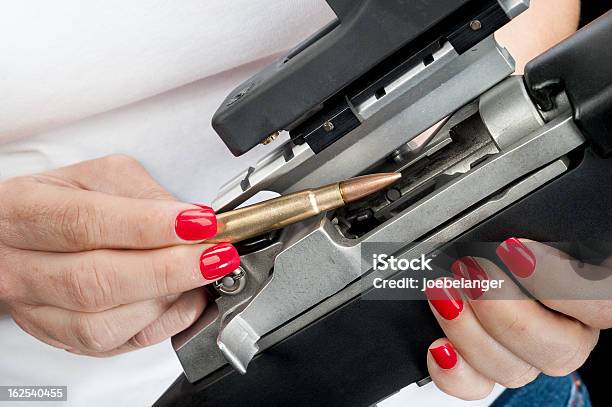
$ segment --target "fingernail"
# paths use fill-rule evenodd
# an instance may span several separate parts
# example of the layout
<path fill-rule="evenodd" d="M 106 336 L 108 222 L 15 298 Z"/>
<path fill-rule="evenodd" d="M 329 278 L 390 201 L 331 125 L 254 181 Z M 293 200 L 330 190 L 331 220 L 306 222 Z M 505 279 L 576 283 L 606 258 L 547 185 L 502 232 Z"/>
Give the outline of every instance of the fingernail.
<path fill-rule="evenodd" d="M 217 232 L 217 222 L 215 213 L 210 207 L 204 206 L 200 206 L 200 208 L 189 209 L 180 212 L 176 218 L 175 225 L 175 231 L 178 237 L 187 241 L 194 241 L 203 240 L 214 236 Z"/>
<path fill-rule="evenodd" d="M 425 291 L 426 296 L 439 314 L 446 320 L 451 320 L 458 317 L 463 309 L 463 302 L 458 291 L 452 287 L 445 288 L 435 287 L 428 287 Z"/>
<path fill-rule="evenodd" d="M 240 264 L 240 258 L 238 253 L 234 246 L 228 243 L 224 243 L 206 249 L 202 254 L 200 260 L 200 269 L 203 276 L 206 280 L 215 280 L 228 274 L 235 270 Z"/>
<path fill-rule="evenodd" d="M 488 276 L 484 270 L 474 258 L 468 256 L 459 259 L 454 262 L 451 267 L 451 271 L 458 280 L 464 279 L 472 281 L 488 281 Z M 478 299 L 484 292 L 481 286 L 475 287 L 465 289 L 466 294 L 470 296 L 471 299 Z"/>
<path fill-rule="evenodd" d="M 536 260 L 535 256 L 521 241 L 516 238 L 512 237 L 500 244 L 496 250 L 497 255 L 513 274 L 521 278 L 529 277 L 534 272 L 536 264 Z"/>
<path fill-rule="evenodd" d="M 458 359 L 456 352 L 451 344 L 448 343 L 441 346 L 434 348 L 430 348 L 429 350 L 437 364 L 443 369 L 449 369 L 453 368 L 456 364 Z"/>

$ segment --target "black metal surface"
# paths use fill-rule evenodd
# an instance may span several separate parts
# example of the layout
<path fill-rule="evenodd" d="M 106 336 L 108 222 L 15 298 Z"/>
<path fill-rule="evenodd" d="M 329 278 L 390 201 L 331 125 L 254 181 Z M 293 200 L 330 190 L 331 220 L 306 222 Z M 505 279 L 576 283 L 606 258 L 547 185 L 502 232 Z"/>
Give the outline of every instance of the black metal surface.
<path fill-rule="evenodd" d="M 501 7 L 498 2 L 496 2 L 467 22 L 449 36 L 448 39 L 458 53 L 462 53 L 470 49 L 474 44 L 479 42 L 496 31 L 500 27 L 509 22 L 509 18 Z"/>
<path fill-rule="evenodd" d="M 580 14 L 580 21 L 579 26 L 582 27 L 594 20 L 608 11 L 611 7 L 610 0 L 587 0 L 581 1 Z"/>
<path fill-rule="evenodd" d="M 440 336 L 440 330 L 430 312 L 426 301 L 364 301 L 357 299 L 349 303 L 258 356 L 250 363 L 248 373 L 243 376 L 227 368 L 224 375 L 215 382 L 190 384 L 182 375 L 155 405 L 162 406 L 273 406 L 311 406 L 315 405 L 346 406 L 365 406 L 377 401 L 400 389 L 404 385 L 426 377 L 425 352 L 431 341 Z"/>
<path fill-rule="evenodd" d="M 235 89 L 223 103 L 213 117 L 213 126 L 233 154 L 241 155 L 278 130 L 291 130 L 321 108 L 327 100 L 358 83 L 367 83 L 379 78 L 369 74 L 371 70 L 380 76 L 388 69 L 389 61 L 397 62 L 396 52 L 406 59 L 437 41 L 441 41 L 498 1 L 490 0 L 326 0 L 338 15 L 338 20 L 284 58 L 280 59 Z"/>
<path fill-rule="evenodd" d="M 366 406 L 425 376 L 426 372 L 425 358 L 428 345 L 439 336 L 439 330 L 425 301 L 371 301 L 355 300 L 268 350 L 251 363 L 247 376 L 229 373 L 214 383 L 190 385 L 183 376 L 161 397 L 156 405 L 209 406 L 251 406 L 302 405 Z M 499 242 L 511 236 L 526 237 L 542 241 L 572 241 L 589 240 L 595 236 L 603 240 L 612 240 L 612 183 L 600 183 L 601 179 L 608 179 L 612 173 L 612 159 L 603 160 L 588 150 L 579 165 L 568 173 L 491 218 L 458 239 L 459 243 L 482 241 Z M 454 256 L 462 255 L 459 244 L 452 247 Z"/>
<path fill-rule="evenodd" d="M 525 69 L 525 80 L 532 97 L 544 111 L 554 109 L 556 97 L 560 92 L 565 92 L 572 106 L 575 120 L 584 133 L 592 142 L 597 152 L 605 156 L 612 156 L 612 45 L 612 11 L 608 13 L 580 30 L 574 35 L 530 62 Z"/>
<path fill-rule="evenodd" d="M 360 123 L 344 97 L 340 97 L 326 104 L 326 108 L 316 114 L 309 120 L 296 128 L 291 135 L 294 143 L 299 144 L 306 142 L 316 154 L 336 141 L 359 125 Z"/>

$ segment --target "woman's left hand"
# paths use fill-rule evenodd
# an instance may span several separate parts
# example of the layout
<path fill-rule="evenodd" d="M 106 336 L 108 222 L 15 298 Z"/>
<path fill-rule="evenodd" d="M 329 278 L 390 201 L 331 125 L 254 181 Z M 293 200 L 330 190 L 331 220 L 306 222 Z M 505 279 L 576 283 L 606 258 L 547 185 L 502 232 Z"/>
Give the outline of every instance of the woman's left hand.
<path fill-rule="evenodd" d="M 541 372 L 550 376 L 564 376 L 574 371 L 582 365 L 598 341 L 599 331 L 612 326 L 612 257 L 599 266 L 584 264 L 547 245 L 523 239 L 509 238 L 496 249 L 497 255 L 520 284 L 523 290 L 492 262 L 483 258 L 465 257 L 458 260 L 451 266 L 455 279 L 482 280 L 504 280 L 502 287 L 484 292 L 478 289 L 466 289 L 461 293 L 454 289 L 430 289 L 426 291 L 432 311 L 446 335 L 431 344 L 427 357 L 428 369 L 435 384 L 446 393 L 467 400 L 483 399 L 491 392 L 495 383 L 510 388 L 520 387 L 533 381 Z"/>

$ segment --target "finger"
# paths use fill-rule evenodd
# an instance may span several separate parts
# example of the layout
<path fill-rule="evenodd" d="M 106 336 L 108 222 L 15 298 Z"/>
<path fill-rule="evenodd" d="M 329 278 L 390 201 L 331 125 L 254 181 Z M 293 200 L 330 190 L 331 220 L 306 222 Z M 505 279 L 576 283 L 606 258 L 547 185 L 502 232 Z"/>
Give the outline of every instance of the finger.
<path fill-rule="evenodd" d="M 482 375 L 468 364 L 454 348 L 447 338 L 441 338 L 432 343 L 427 354 L 427 362 L 428 370 L 433 381 L 437 387 L 447 394 L 465 400 L 481 400 L 490 394 L 495 384 L 492 380 Z"/>
<path fill-rule="evenodd" d="M 588 327 L 576 320 L 550 310 L 535 301 L 526 298 L 522 300 L 510 299 L 487 299 L 487 294 L 476 300 L 470 300 L 469 303 L 481 326 L 490 336 L 519 358 L 548 375 L 556 376 L 569 374 L 582 365 L 597 342 L 598 331 Z M 496 265 L 485 259 L 473 258 L 491 280 L 504 274 Z M 514 286 L 516 291 L 510 298 L 519 298 L 518 287 Z"/>
<path fill-rule="evenodd" d="M 11 294 L 11 299 L 31 304 L 50 305 L 78 311 L 100 311 L 120 305 L 186 292 L 210 283 L 234 271 L 240 264 L 239 254 L 231 244 L 212 245 L 186 245 L 154 250 L 138 251 L 99 250 L 80 253 L 17 252 L 12 254 L 10 262 L 18 275 L 17 288 Z"/>
<path fill-rule="evenodd" d="M 48 337 L 52 338 L 56 341 L 66 345 L 72 350 L 84 352 L 106 352 L 117 348 L 165 313 L 176 299 L 176 295 L 171 297 L 158 299 L 120 306 L 100 313 L 94 313 L 76 312 L 48 306 L 36 306 L 25 309 L 22 318 L 27 320 L 44 331 Z"/>
<path fill-rule="evenodd" d="M 109 357 L 157 344 L 186 329 L 194 323 L 200 316 L 204 310 L 207 302 L 204 290 L 194 290 L 184 294 L 158 319 L 137 334 L 124 344 L 113 350 L 106 352 L 72 352 L 77 354 L 95 357 Z"/>
<path fill-rule="evenodd" d="M 426 294 L 435 317 L 448 338 L 452 342 L 454 347 L 470 365 L 481 374 L 506 387 L 515 388 L 529 383 L 539 374 L 538 370 L 506 348 L 489 334 L 483 327 L 472 310 L 469 302 L 463 301 L 459 293 L 453 288 L 442 290 L 427 288 Z"/>
<path fill-rule="evenodd" d="M 102 248 L 145 249 L 164 247 L 191 242 L 197 242 L 213 236 L 217 230 L 216 217 L 212 209 L 178 202 L 148 199 L 138 199 L 114 196 L 99 192 L 74 189 L 38 183 L 28 180 L 19 179 L 1 184 L 3 188 L 10 188 L 11 192 L 6 195 L 0 213 L 0 227 L 3 231 L 0 238 L 6 245 L 21 249 L 72 252 Z"/>
<path fill-rule="evenodd" d="M 17 309 L 11 312 L 11 316 L 17 325 L 27 333 L 33 337 L 48 345 L 58 348 L 67 350 L 71 350 L 73 348 L 65 344 L 50 336 L 48 332 L 42 327 L 37 326 L 32 323 L 23 316 L 24 314 L 23 312 L 19 312 L 17 307 Z M 32 307 L 28 305 L 24 305 L 27 307 Z"/>
<path fill-rule="evenodd" d="M 524 239 L 509 238 L 497 248 L 497 254 L 507 267 L 519 280 L 521 285 L 546 306 L 577 319 L 592 327 L 601 328 L 608 328 L 612 326 L 612 271 L 609 267 L 592 265 L 583 263 L 548 245 Z"/>
<path fill-rule="evenodd" d="M 106 193 L 112 195 L 142 199 L 176 200 L 173 196 L 156 182 L 149 174 L 140 162 L 126 155 L 112 155 L 82 162 L 76 164 L 60 168 L 41 174 L 34 175 L 35 178 L 42 182 L 61 183 L 66 183 L 77 188 Z"/>

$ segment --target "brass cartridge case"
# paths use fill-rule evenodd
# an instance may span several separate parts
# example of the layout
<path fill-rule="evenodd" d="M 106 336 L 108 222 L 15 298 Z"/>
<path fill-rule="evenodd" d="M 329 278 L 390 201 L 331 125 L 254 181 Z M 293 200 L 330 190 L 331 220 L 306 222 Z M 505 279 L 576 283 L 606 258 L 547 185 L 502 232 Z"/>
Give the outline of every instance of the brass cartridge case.
<path fill-rule="evenodd" d="M 300 191 L 245 207 L 222 213 L 217 215 L 218 234 L 203 243 L 233 243 L 263 234 L 270 231 L 283 228 L 294 223 L 307 219 L 321 213 L 341 207 L 348 203 L 353 202 L 389 186 L 402 176 L 398 173 L 389 173 L 385 174 L 372 174 L 354 178 L 337 183 L 317 188 Z"/>
<path fill-rule="evenodd" d="M 345 205 L 339 184 L 333 184 L 319 188 L 304 190 L 217 215 L 218 231 L 216 236 L 205 241 L 205 243 L 238 242 L 270 231 L 283 228 L 289 225 L 309 218 L 326 211 L 335 209 Z"/>

